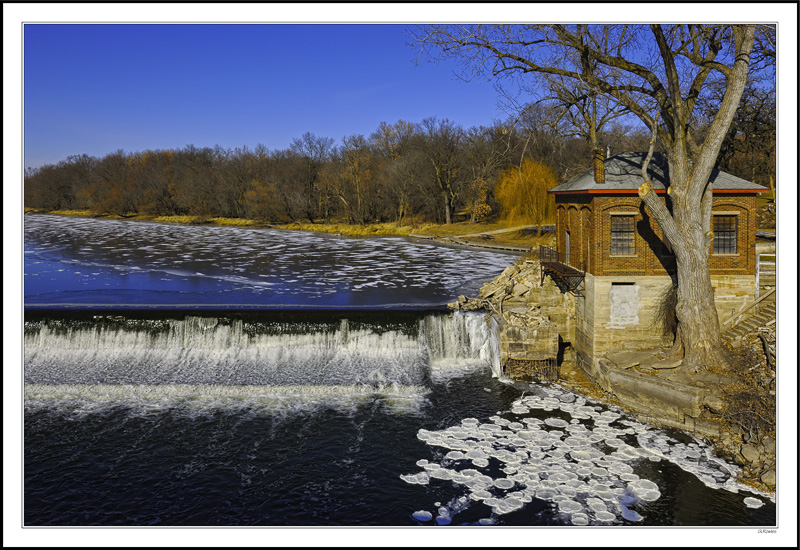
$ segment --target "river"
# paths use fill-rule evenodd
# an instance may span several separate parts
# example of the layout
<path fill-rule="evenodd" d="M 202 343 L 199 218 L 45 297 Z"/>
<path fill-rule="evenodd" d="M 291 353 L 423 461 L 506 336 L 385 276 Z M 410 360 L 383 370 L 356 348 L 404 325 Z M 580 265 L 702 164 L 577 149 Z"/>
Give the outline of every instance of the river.
<path fill-rule="evenodd" d="M 718 460 L 705 443 L 681 432 L 650 427 L 616 409 L 551 384 L 513 385 L 499 371 L 495 328 L 478 313 L 449 312 L 442 306 L 462 294 L 470 294 L 515 260 L 509 254 L 395 238 L 351 238 L 296 232 L 29 215 L 25 217 L 24 454 L 24 526 L 368 526 L 663 527 L 774 526 L 777 508 L 770 497 L 736 484 L 736 467 Z"/>

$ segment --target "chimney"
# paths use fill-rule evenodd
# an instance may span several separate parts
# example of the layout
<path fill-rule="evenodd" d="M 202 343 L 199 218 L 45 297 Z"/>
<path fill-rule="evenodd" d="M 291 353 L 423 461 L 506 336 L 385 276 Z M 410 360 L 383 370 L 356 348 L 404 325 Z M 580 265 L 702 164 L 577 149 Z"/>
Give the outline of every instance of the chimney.
<path fill-rule="evenodd" d="M 605 158 L 603 149 L 598 148 L 593 151 L 594 171 L 594 179 L 597 184 L 605 184 Z"/>

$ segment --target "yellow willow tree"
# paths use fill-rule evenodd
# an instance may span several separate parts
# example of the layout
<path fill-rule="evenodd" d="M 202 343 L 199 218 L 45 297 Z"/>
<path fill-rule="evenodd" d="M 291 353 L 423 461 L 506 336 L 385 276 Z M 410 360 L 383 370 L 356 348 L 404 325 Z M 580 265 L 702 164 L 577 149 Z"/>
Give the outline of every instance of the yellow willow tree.
<path fill-rule="evenodd" d="M 535 224 L 539 226 L 539 234 L 542 224 L 553 220 L 555 216 L 555 198 L 547 192 L 559 183 L 556 174 L 544 164 L 525 158 L 519 166 L 509 168 L 500 174 L 495 189 L 495 198 L 501 207 L 501 219 L 509 226 Z"/>

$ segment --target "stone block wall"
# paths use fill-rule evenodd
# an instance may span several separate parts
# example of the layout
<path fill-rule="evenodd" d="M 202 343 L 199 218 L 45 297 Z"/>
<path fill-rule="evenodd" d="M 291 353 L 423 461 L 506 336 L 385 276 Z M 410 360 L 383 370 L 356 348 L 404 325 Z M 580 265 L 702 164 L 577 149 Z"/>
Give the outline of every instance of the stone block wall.
<path fill-rule="evenodd" d="M 671 278 L 667 276 L 633 277 L 598 277 L 586 274 L 584 297 L 576 299 L 575 341 L 574 346 L 583 364 L 596 364 L 598 359 L 607 351 L 653 349 L 671 344 L 671 338 L 663 334 L 659 321 L 656 317 L 664 291 L 671 285 Z M 755 275 L 713 275 L 712 280 L 719 319 L 722 323 L 754 300 L 755 290 Z"/>
<path fill-rule="evenodd" d="M 712 275 L 712 284 L 714 291 L 715 303 L 720 323 L 723 323 L 755 300 L 755 275 Z"/>
<path fill-rule="evenodd" d="M 652 349 L 669 343 L 663 336 L 655 315 L 663 292 L 672 284 L 669 276 L 653 277 L 595 277 L 587 274 L 585 298 L 577 301 L 580 305 L 580 310 L 576 312 L 578 339 L 576 350 L 594 358 L 608 350 L 617 349 Z"/>
<path fill-rule="evenodd" d="M 500 358 L 503 364 L 510 359 L 531 361 L 557 358 L 559 349 L 559 335 L 555 325 L 543 327 L 527 328 L 505 324 L 501 324 L 499 328 Z"/>

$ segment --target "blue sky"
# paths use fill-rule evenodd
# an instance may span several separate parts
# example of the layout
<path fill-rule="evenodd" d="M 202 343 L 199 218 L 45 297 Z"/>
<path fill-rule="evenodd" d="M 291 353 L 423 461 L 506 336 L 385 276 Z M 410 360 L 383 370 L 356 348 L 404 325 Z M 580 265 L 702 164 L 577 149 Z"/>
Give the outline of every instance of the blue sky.
<path fill-rule="evenodd" d="M 24 26 L 24 159 L 26 167 L 58 162 L 75 153 L 101 157 L 120 148 L 127 152 L 195 146 L 252 147 L 261 143 L 274 150 L 288 147 L 292 139 L 306 132 L 339 140 L 346 135 L 373 132 L 382 120 L 391 123 L 401 119 L 417 123 L 429 115 L 450 119 L 466 127 L 491 124 L 493 120 L 506 118 L 492 84 L 478 80 L 466 82 L 453 75 L 459 68 L 451 63 L 416 62 L 417 54 L 403 24 L 233 24 L 229 25 L 113 24 L 30 24 Z"/>

